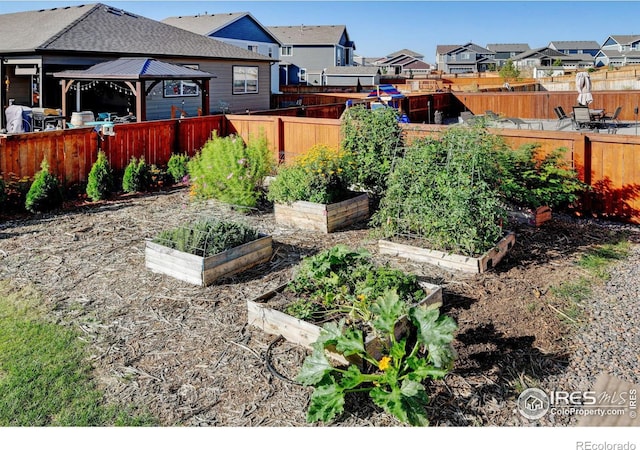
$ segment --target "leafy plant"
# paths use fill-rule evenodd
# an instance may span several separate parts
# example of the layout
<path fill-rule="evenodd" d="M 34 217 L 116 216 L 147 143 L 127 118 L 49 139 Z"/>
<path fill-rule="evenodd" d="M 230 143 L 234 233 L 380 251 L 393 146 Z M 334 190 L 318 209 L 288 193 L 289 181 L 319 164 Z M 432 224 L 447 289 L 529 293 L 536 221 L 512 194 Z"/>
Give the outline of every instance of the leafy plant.
<path fill-rule="evenodd" d="M 371 308 L 373 315 L 372 324 L 383 343 L 382 356 L 378 359 L 367 351 L 362 331 L 352 326 L 347 326 L 345 320 L 324 325 L 319 340 L 314 343 L 312 354 L 306 358 L 296 380 L 305 385 L 314 387 L 307 414 L 308 422 L 330 421 L 343 412 L 346 395 L 352 392 L 367 392 L 374 403 L 401 421 L 418 426 L 428 425 L 426 410 L 429 398 L 423 384 L 425 380 L 442 378 L 452 368 L 455 354 L 451 344 L 457 325 L 453 319 L 441 315 L 436 307 L 410 306 L 403 302 L 394 290 L 387 290 L 372 303 Z M 372 373 L 364 372 L 354 364 L 345 369 L 332 366 L 324 352 L 329 347 L 346 357 L 356 357 L 369 364 L 373 369 Z M 417 331 L 415 339 L 396 338 L 396 325 L 403 316 L 407 316 Z"/>
<path fill-rule="evenodd" d="M 188 174 L 188 164 L 189 158 L 187 154 L 172 154 L 167 164 L 167 172 L 171 177 L 174 183 L 178 183 L 183 181 Z"/>
<path fill-rule="evenodd" d="M 113 173 L 105 154 L 103 151 L 99 151 L 98 156 L 95 163 L 94 163 L 88 176 L 88 181 L 86 189 L 86 193 L 93 201 L 97 201 L 105 199 L 110 195 L 114 187 L 114 182 Z"/>
<path fill-rule="evenodd" d="M 494 246 L 502 236 L 501 222 L 506 216 L 498 188 L 500 169 L 495 153 L 505 146 L 502 139 L 487 132 L 483 127 L 454 127 L 444 133 L 440 140 L 434 139 L 417 140 L 407 149 L 403 158 L 398 159 L 389 179 L 389 186 L 378 211 L 373 215 L 371 223 L 377 228 L 375 233 L 388 238 L 401 235 L 420 239 L 431 248 L 471 256 L 482 254 Z"/>
<path fill-rule="evenodd" d="M 424 299 L 425 293 L 418 283 L 415 275 L 406 274 L 399 270 L 383 266 L 376 266 L 371 259 L 371 255 L 364 249 L 353 250 L 344 245 L 337 245 L 315 255 L 305 258 L 297 269 L 294 277 L 287 288 L 301 297 L 286 308 L 286 312 L 301 319 L 312 318 L 325 321 L 336 316 L 346 316 L 351 323 L 364 323 L 371 319 L 370 303 L 385 291 L 392 289 L 396 291 L 403 301 L 414 304 Z"/>
<path fill-rule="evenodd" d="M 335 150 L 321 143 L 312 147 L 307 153 L 295 160 L 293 164 L 280 167 L 274 180 L 270 183 L 267 195 L 268 200 L 278 203 L 290 203 L 301 200 L 324 204 L 330 204 L 347 198 L 349 194 L 351 160 L 350 155 L 343 151 Z"/>
<path fill-rule="evenodd" d="M 559 148 L 544 156 L 540 156 L 540 144 L 529 144 L 522 146 L 515 150 L 508 150 L 500 152 L 500 160 L 502 175 L 500 188 L 506 200 L 519 205 L 535 209 L 540 206 L 548 206 L 552 207 L 565 206 L 576 201 L 581 193 L 587 190 L 588 186 L 579 180 L 578 174 L 563 157 L 567 150 L 566 148 Z"/>
<path fill-rule="evenodd" d="M 200 220 L 188 226 L 183 226 L 163 231 L 155 238 L 153 242 L 181 251 L 204 257 L 210 256 L 258 239 L 259 233 L 248 225 L 231 221 L 217 220 Z"/>
<path fill-rule="evenodd" d="M 44 158 L 41 164 L 41 170 L 37 172 L 26 196 L 25 207 L 29 212 L 39 212 L 52 210 L 62 205 L 63 199 L 59 181 L 50 171 L 49 164 Z"/>
<path fill-rule="evenodd" d="M 272 171 L 273 161 L 266 137 L 250 138 L 246 145 L 241 138 L 233 135 L 219 138 L 214 130 L 212 137 L 194 157 L 187 163 L 191 184 L 191 195 L 198 199 L 216 199 L 229 204 L 254 208 L 262 194 L 260 188 L 265 177 Z"/>
<path fill-rule="evenodd" d="M 151 184 L 151 173 L 150 166 L 145 161 L 144 157 L 140 157 L 139 161 L 136 157 L 132 157 L 124 172 L 122 186 L 124 191 L 128 193 L 141 192 L 146 191 Z"/>
<path fill-rule="evenodd" d="M 388 177 L 394 160 L 402 154 L 403 146 L 402 130 L 399 125 L 397 111 L 392 108 L 382 108 L 370 111 L 361 105 L 347 109 L 342 119 L 341 130 L 341 144 L 343 149 L 351 154 L 355 164 L 353 181 L 359 189 L 365 189 L 378 198 L 386 191 Z"/>

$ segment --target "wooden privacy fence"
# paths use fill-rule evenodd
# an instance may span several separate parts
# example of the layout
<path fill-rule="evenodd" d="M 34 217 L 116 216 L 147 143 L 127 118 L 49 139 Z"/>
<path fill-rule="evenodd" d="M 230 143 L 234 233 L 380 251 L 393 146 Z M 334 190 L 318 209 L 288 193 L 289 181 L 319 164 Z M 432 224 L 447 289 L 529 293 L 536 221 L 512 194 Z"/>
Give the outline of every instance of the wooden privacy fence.
<path fill-rule="evenodd" d="M 556 119 L 554 108 L 561 105 L 566 113 L 570 114 L 573 106 L 577 105 L 577 92 L 567 91 L 560 92 L 520 92 L 516 93 L 502 92 L 480 93 L 460 93 L 456 92 L 452 94 L 467 109 L 477 115 L 482 115 L 489 110 L 504 116 L 531 119 Z M 593 101 L 590 108 L 603 109 L 611 115 L 619 105 L 623 108 L 619 120 L 630 121 L 637 120 L 633 109 L 640 104 L 640 91 L 628 90 L 624 91 L 592 91 Z"/>
<path fill-rule="evenodd" d="M 324 144 L 337 149 L 340 145 L 340 120 L 330 119 L 253 115 L 226 115 L 115 125 L 116 136 L 106 136 L 100 143 L 115 170 L 123 170 L 132 156 L 143 156 L 150 164 L 165 165 L 173 152 L 194 155 L 211 136 L 213 130 L 222 136 L 236 134 L 246 140 L 261 134 L 265 136 L 273 153 L 281 163 L 291 161 L 316 144 Z M 525 143 L 538 143 L 544 153 L 563 146 L 568 149 L 567 155 L 583 180 L 594 189 L 583 201 L 586 210 L 592 213 L 640 223 L 640 137 L 625 135 L 553 131 L 502 129 L 488 128 L 491 132 L 501 135 L 513 149 Z M 91 129 L 79 129 L 0 136 L 0 171 L 3 176 L 32 177 L 39 169 L 42 158 L 46 157 L 55 173 L 68 184 L 85 182 L 97 154 L 99 135 Z M 447 126 L 417 124 L 401 124 L 407 144 L 417 137 L 441 134 Z"/>
<path fill-rule="evenodd" d="M 223 116 L 207 116 L 201 117 L 177 119 L 125 124 L 117 124 L 114 128 L 116 136 L 101 136 L 93 128 L 87 127 L 66 130 L 16 134 L 0 136 L 0 175 L 6 178 L 31 178 L 39 169 L 43 158 L 47 159 L 53 172 L 67 185 L 85 182 L 100 148 L 104 151 L 113 169 L 119 171 L 124 169 L 132 157 L 144 157 L 149 164 L 163 165 L 167 163 L 172 153 L 186 153 L 192 157 L 211 136 L 213 131 L 217 131 L 219 135 L 225 135 L 223 127 L 226 123 Z"/>

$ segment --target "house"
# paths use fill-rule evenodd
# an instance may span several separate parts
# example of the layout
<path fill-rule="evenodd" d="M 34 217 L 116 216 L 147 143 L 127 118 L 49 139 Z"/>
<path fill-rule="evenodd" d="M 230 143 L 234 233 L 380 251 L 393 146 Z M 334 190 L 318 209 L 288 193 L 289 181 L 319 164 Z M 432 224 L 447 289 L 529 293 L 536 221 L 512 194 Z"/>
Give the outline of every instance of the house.
<path fill-rule="evenodd" d="M 353 66 L 353 58 L 356 47 L 354 42 L 350 39 L 345 25 L 301 25 L 297 26 L 271 26 L 267 28 L 282 44 L 280 55 L 280 85 L 287 85 L 294 84 L 322 85 L 323 81 L 321 73 L 336 67 Z"/>
<path fill-rule="evenodd" d="M 548 47 L 568 55 L 587 54 L 591 55 L 593 58 L 597 54 L 600 49 L 600 45 L 595 41 L 551 41 L 548 46 Z"/>
<path fill-rule="evenodd" d="M 436 60 L 437 68 L 440 72 L 453 74 L 460 73 L 470 73 L 483 72 L 495 69 L 496 64 L 495 59 L 495 52 L 471 42 L 463 45 L 438 45 L 436 48 Z"/>
<path fill-rule="evenodd" d="M 424 56 L 418 53 L 407 49 L 404 49 L 393 53 L 384 58 L 377 59 L 372 63 L 376 66 L 380 67 L 382 75 L 393 75 L 402 76 L 406 78 L 413 78 L 417 76 L 425 76 L 431 73 L 432 69 L 431 65 L 423 61 Z"/>
<path fill-rule="evenodd" d="M 588 54 L 575 54 L 569 55 L 560 52 L 549 47 L 542 47 L 525 52 L 513 58 L 513 63 L 519 70 L 528 69 L 532 71 L 534 77 L 549 76 L 555 75 L 556 71 L 564 73 L 565 70 L 573 70 L 593 67 L 594 63 L 593 58 Z"/>
<path fill-rule="evenodd" d="M 380 84 L 380 72 L 379 68 L 371 66 L 339 66 L 327 68 L 324 72 L 324 81 L 324 85 L 331 86 L 356 86 L 365 87 L 374 86 Z M 313 83 L 316 79 L 316 74 L 310 73 L 309 76 Z"/>
<path fill-rule="evenodd" d="M 277 60 L 279 56 L 281 43 L 270 31 L 248 12 L 238 12 L 234 13 L 206 14 L 191 16 L 176 16 L 165 18 L 160 22 L 174 26 L 261 54 Z M 279 65 L 273 64 L 271 72 L 271 93 L 279 93 Z"/>
<path fill-rule="evenodd" d="M 494 60 L 496 64 L 496 68 L 500 68 L 505 64 L 507 60 L 512 59 L 512 60 L 517 56 L 525 52 L 530 50 L 529 44 L 523 43 L 505 43 L 503 44 L 497 43 L 493 44 L 489 44 L 485 47 L 494 53 Z"/>
<path fill-rule="evenodd" d="M 610 35 L 605 41 L 598 52 L 595 56 L 595 63 L 596 67 L 608 66 L 616 67 L 635 64 L 640 64 L 640 35 Z"/>
<path fill-rule="evenodd" d="M 51 74 L 67 70 L 83 70 L 100 63 L 124 57 L 138 57 L 151 58 L 214 75 L 209 94 L 209 104 L 212 111 L 217 110 L 222 101 L 232 110 L 268 109 L 270 105 L 271 65 L 275 60 L 266 56 L 103 4 L 97 3 L 0 15 L 0 74 L 7 87 L 0 94 L 0 101 L 5 106 L 10 98 L 15 99 L 15 104 L 60 109 L 63 95 L 58 81 Z M 202 104 L 202 93 L 198 87 L 186 80 L 172 80 L 162 83 L 147 82 L 145 86 L 147 120 L 170 118 L 173 107 L 178 107 L 187 115 L 196 115 Z M 85 84 L 76 92 L 68 91 L 67 104 L 76 104 L 76 110 L 107 111 L 125 114 L 136 101 L 127 87 L 116 81 L 109 83 Z"/>

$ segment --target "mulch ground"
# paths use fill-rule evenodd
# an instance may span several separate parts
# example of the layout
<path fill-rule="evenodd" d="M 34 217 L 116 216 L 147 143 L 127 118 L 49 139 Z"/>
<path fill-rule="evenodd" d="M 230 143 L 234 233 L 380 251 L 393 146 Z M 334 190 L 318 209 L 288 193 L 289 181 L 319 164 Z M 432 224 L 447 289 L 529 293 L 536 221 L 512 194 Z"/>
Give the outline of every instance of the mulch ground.
<path fill-rule="evenodd" d="M 307 351 L 246 324 L 246 302 L 288 281 L 301 258 L 339 243 L 369 249 L 381 263 L 388 263 L 443 287 L 443 312 L 453 317 L 459 326 L 455 342 L 458 357 L 454 370 L 443 380 L 427 385 L 431 400 L 429 415 L 432 426 L 529 425 L 515 410 L 519 387 L 565 370 L 572 350 L 571 329 L 560 313 L 565 305 L 551 294 L 551 288 L 585 273 L 574 263 L 580 254 L 592 246 L 619 240 L 625 228 L 559 215 L 541 228 L 510 223 L 517 236 L 515 246 L 496 268 L 485 274 L 469 275 L 377 254 L 377 243 L 364 224 L 328 235 L 276 227 L 272 211 L 257 211 L 246 216 L 216 202 L 190 203 L 186 187 L 169 191 L 137 196 L 121 196 L 111 201 L 92 204 L 78 202 L 54 214 L 0 217 L 0 280 L 9 280 L 14 288 L 35 287 L 41 294 L 53 320 L 77 329 L 88 343 L 96 379 L 110 402 L 134 406 L 157 417 L 161 425 L 212 426 L 307 426 L 305 415 L 311 389 L 288 381 L 296 376 Z M 236 217 L 274 236 L 274 253 L 270 262 L 207 287 L 194 286 L 144 269 L 144 242 L 162 230 L 204 217 Z M 402 425 L 361 396 L 349 397 L 344 415 L 331 426 L 397 426 Z M 267 353 L 273 370 L 265 364 Z"/>

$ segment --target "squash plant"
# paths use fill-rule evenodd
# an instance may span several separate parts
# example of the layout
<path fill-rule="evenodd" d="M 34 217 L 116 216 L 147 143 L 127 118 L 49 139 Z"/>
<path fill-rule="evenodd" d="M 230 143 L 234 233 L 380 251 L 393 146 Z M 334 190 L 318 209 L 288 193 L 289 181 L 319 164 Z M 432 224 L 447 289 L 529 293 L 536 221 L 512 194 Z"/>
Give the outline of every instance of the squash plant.
<path fill-rule="evenodd" d="M 425 380 L 443 378 L 452 367 L 455 355 L 451 342 L 457 326 L 454 320 L 447 316 L 441 315 L 435 306 L 410 306 L 400 298 L 396 290 L 387 290 L 370 305 L 372 316 L 371 324 L 384 342 L 383 355 L 378 359 L 367 352 L 362 331 L 355 326 L 347 326 L 344 319 L 324 325 L 320 337 L 314 344 L 312 354 L 306 358 L 296 380 L 304 385 L 314 386 L 306 418 L 310 422 L 331 420 L 344 411 L 345 396 L 352 392 L 368 392 L 374 403 L 401 421 L 416 426 L 428 425 L 426 410 L 429 398 L 423 384 Z M 362 371 L 357 365 L 350 365 L 346 368 L 332 367 L 324 351 L 330 347 L 345 357 L 358 356 L 375 370 L 370 372 Z M 395 326 L 403 316 L 407 316 L 417 330 L 415 338 L 396 339 Z"/>

